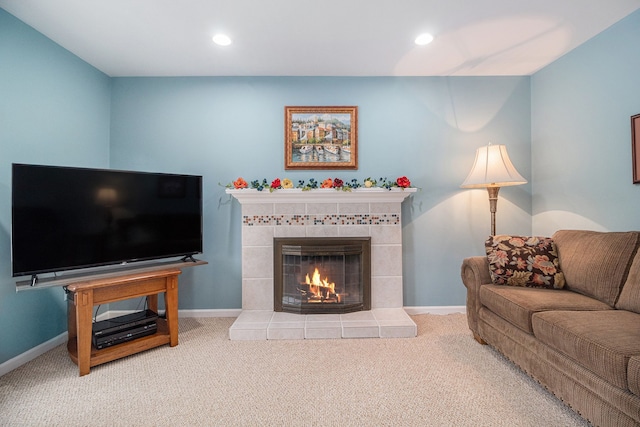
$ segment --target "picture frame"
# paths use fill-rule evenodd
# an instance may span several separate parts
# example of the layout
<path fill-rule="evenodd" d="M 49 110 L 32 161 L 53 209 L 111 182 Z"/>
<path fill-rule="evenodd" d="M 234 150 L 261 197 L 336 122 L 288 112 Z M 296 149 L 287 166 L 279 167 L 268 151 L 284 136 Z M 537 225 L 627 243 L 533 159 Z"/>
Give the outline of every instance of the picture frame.
<path fill-rule="evenodd" d="M 633 181 L 634 184 L 640 184 L 640 114 L 636 114 L 638 115 L 631 116 L 631 125 L 632 147 L 632 159 Z"/>
<path fill-rule="evenodd" d="M 285 106 L 285 150 L 285 170 L 308 169 L 358 169 L 358 111 L 357 106 Z"/>

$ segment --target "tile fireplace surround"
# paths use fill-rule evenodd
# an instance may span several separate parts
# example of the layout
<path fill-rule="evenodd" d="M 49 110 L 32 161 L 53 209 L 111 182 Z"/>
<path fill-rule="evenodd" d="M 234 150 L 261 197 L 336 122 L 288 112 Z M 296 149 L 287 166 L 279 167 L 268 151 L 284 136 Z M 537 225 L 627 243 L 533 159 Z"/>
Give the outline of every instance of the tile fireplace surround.
<path fill-rule="evenodd" d="M 401 202 L 417 190 L 413 188 L 404 189 L 361 188 L 350 191 L 339 191 L 335 189 L 317 189 L 306 191 L 299 189 L 277 190 L 273 192 L 250 189 L 227 189 L 226 192 L 238 200 L 242 208 L 242 312 L 229 330 L 230 340 L 304 339 L 391 337 L 414 337 L 417 333 L 417 326 L 403 309 Z M 303 315 L 274 311 L 273 282 L 273 237 L 362 237 L 371 236 L 371 310 L 344 314 L 315 314 Z"/>

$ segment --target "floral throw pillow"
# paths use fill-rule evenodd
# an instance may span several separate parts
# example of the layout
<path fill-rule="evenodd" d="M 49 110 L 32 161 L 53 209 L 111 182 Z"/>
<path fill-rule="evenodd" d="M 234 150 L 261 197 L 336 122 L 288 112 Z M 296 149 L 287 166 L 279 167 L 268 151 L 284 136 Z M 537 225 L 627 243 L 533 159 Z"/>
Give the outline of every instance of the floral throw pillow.
<path fill-rule="evenodd" d="M 494 284 L 501 285 L 555 289 L 562 289 L 565 284 L 564 274 L 560 270 L 557 249 L 555 244 L 551 238 L 543 237 L 497 235 L 488 237 L 485 243 L 485 247 L 490 269 L 491 276 Z"/>

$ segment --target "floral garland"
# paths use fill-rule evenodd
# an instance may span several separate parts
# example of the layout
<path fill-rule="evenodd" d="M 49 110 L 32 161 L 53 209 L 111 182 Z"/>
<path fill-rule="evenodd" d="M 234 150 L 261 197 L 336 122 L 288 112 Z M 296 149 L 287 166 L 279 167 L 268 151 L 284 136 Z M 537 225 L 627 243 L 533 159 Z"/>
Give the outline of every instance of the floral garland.
<path fill-rule="evenodd" d="M 365 178 L 361 184 L 356 178 L 346 182 L 339 178 L 327 178 L 321 182 L 319 182 L 312 178 L 307 181 L 300 179 L 295 187 L 293 181 L 287 178 L 281 179 L 276 177 L 269 185 L 268 179 L 250 181 L 249 184 L 244 178 L 240 177 L 231 183 L 226 185 L 225 188 L 244 189 L 251 188 L 259 191 L 268 190 L 271 192 L 278 189 L 286 189 L 297 188 L 306 191 L 321 188 L 333 188 L 337 190 L 348 191 L 358 188 L 382 188 L 390 190 L 393 188 L 401 188 L 399 189 L 411 188 L 411 182 L 406 176 L 402 176 L 393 181 L 383 177 L 376 180 L 369 177 Z"/>

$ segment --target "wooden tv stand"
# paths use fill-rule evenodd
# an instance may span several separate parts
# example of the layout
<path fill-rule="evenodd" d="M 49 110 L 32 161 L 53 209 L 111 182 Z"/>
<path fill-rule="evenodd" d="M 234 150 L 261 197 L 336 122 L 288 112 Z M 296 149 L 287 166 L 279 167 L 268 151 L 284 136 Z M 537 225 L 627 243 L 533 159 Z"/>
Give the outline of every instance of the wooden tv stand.
<path fill-rule="evenodd" d="M 71 358 L 78 366 L 80 376 L 89 374 L 91 367 L 118 359 L 126 356 L 163 345 L 168 344 L 172 347 L 178 345 L 178 276 L 182 271 L 178 268 L 167 268 L 154 271 L 147 271 L 86 279 L 68 284 L 66 288 L 72 298 L 68 308 L 68 351 Z M 148 309 L 158 312 L 158 293 L 165 293 L 166 319 L 157 319 L 157 333 L 99 350 L 92 346 L 93 307 L 96 305 L 134 298 L 147 296 Z"/>

